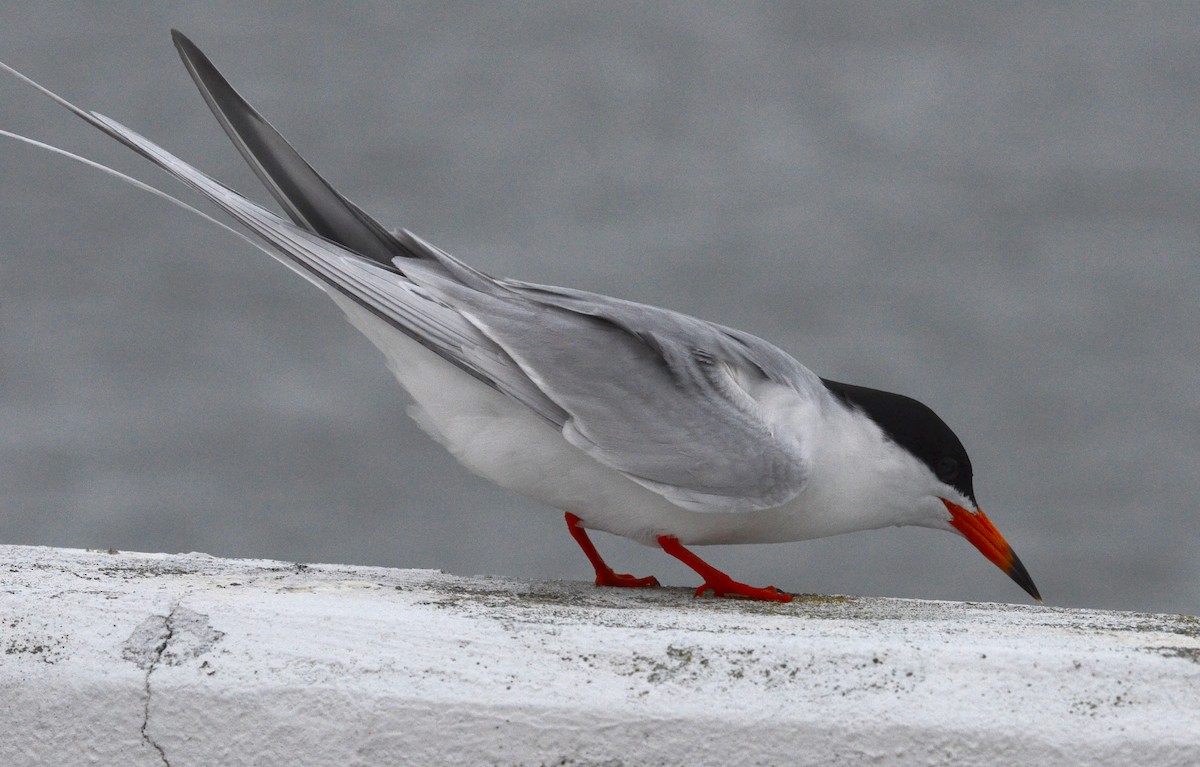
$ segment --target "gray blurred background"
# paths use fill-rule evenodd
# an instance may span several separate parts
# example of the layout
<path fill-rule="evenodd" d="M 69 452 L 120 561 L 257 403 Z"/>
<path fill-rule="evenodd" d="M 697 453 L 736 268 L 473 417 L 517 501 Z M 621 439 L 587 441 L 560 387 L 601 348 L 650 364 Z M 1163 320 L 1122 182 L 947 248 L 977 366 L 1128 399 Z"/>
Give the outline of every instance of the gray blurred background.
<path fill-rule="evenodd" d="M 269 200 L 207 111 L 168 40 L 172 25 L 190 35 L 240 89 L 341 191 L 389 225 L 404 225 L 490 273 L 599 291 L 680 310 L 764 336 L 825 377 L 907 393 L 935 407 L 971 450 L 980 502 L 1017 550 L 1051 605 L 1200 613 L 1197 494 L 1200 465 L 1200 15 L 1192 4 L 1094 3 L 455 3 L 441 1 L 362 4 L 238 3 L 38 3 L 4 17 L 0 58 L 84 105 L 118 118 L 255 198 Z M 453 573 L 589 580 L 592 573 L 557 513 L 491 486 L 460 467 L 403 415 L 404 397 L 376 352 L 317 290 L 225 231 L 91 170 L 4 139 L 0 148 L 0 542 L 447 569 Z M 961 539 L 929 530 L 890 529 L 795 544 L 700 548 L 700 554 L 744 581 L 800 591 L 1025 602 L 1023 593 Z M 182 193 L 147 164 L 9 77 L 0 78 L 0 126 L 62 145 Z M 693 586 L 697 576 L 660 552 L 600 534 L 596 542 L 616 568 Z"/>

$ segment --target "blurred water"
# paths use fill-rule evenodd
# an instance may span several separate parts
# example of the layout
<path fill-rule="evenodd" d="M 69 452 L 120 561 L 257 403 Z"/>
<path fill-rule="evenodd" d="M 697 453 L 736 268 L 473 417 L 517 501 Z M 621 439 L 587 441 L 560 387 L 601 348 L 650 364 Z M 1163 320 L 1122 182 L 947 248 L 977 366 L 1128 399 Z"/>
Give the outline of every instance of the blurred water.
<path fill-rule="evenodd" d="M 551 4 L 427 3 L 322 4 L 116 3 L 86 8 L 55 1 L 30 6 L 0 31 L 0 58 L 84 104 L 122 120 L 239 188 L 266 199 L 199 99 L 168 41 L 171 25 L 186 31 L 248 97 L 346 194 L 389 225 L 405 225 L 491 273 L 584 288 L 679 309 L 764 336 L 827 377 L 909 393 L 936 408 L 973 453 L 979 497 L 1053 604 L 1200 613 L 1196 496 L 1200 451 L 1200 256 L 1200 16 L 1190 4 L 1004 3 Z M 468 475 L 403 416 L 404 399 L 376 353 L 311 286 L 211 225 L 75 165 L 5 141 L 0 153 L 0 541 L 361 563 L 582 580 L 591 573 L 557 515 Z M 797 590 L 1019 602 L 1022 593 L 961 540 L 929 531 L 894 529 L 806 543 L 703 549 L 704 556 L 741 579 Z M 0 79 L 0 127 L 30 134 L 159 181 L 144 163 L 9 78 Z M 683 585 L 696 577 L 659 552 L 598 535 L 613 565 Z"/>

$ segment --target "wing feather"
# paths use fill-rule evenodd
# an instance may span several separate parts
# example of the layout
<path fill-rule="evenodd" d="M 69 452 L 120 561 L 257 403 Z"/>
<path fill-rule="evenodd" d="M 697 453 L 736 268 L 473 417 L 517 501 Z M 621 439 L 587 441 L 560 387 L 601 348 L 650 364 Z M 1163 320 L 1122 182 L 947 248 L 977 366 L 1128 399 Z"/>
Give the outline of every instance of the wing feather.
<path fill-rule="evenodd" d="M 529 379 L 568 415 L 563 424 L 564 438 L 596 459 L 686 509 L 705 512 L 740 512 L 776 507 L 802 491 L 807 473 L 804 446 L 778 402 L 804 403 L 804 388 L 794 385 L 812 374 L 782 352 L 746 334 L 730 336 L 724 328 L 688 316 L 653 307 L 551 288 L 505 281 L 486 291 L 472 289 L 432 268 L 411 275 L 414 280 L 441 295 L 509 355 Z"/>

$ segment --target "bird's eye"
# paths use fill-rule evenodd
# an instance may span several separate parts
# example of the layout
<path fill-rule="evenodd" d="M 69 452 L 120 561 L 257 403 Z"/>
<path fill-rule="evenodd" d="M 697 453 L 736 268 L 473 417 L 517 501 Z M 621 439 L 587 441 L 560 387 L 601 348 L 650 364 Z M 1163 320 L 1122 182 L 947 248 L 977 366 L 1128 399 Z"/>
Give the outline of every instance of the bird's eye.
<path fill-rule="evenodd" d="M 935 473 L 940 480 L 944 482 L 949 483 L 955 479 L 959 473 L 959 465 L 958 461 L 950 457 L 942 457 L 935 463 Z"/>

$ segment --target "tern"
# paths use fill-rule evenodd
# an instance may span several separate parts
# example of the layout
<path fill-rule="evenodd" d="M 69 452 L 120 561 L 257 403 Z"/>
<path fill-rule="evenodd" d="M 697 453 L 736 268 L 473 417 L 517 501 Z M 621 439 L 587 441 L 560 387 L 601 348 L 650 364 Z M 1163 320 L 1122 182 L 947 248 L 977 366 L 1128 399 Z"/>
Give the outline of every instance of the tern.
<path fill-rule="evenodd" d="M 821 378 L 775 346 L 750 334 L 662 308 L 573 289 L 491 277 L 405 229 L 389 230 L 332 188 L 233 87 L 191 40 L 173 30 L 173 42 L 214 116 L 291 220 L 277 216 L 111 118 L 82 109 L 5 65 L 0 65 L 210 200 L 259 239 L 245 238 L 323 290 L 382 354 L 413 402 L 408 411 L 420 426 L 470 470 L 503 487 L 563 511 L 569 531 L 594 567 L 597 586 L 657 587 L 657 579 L 614 572 L 589 539 L 588 530 L 603 531 L 659 548 L 693 568 L 704 581 L 695 594 L 790 602 L 792 595 L 773 587 L 753 588 L 712 567 L 685 546 L 796 541 L 891 526 L 912 525 L 958 533 L 1039 602 L 1041 598 L 1028 572 L 976 501 L 971 460 L 957 436 L 932 409 L 910 397 Z M 5 135 L 72 157 L 215 220 L 154 187 L 62 150 L 5 131 Z"/>

